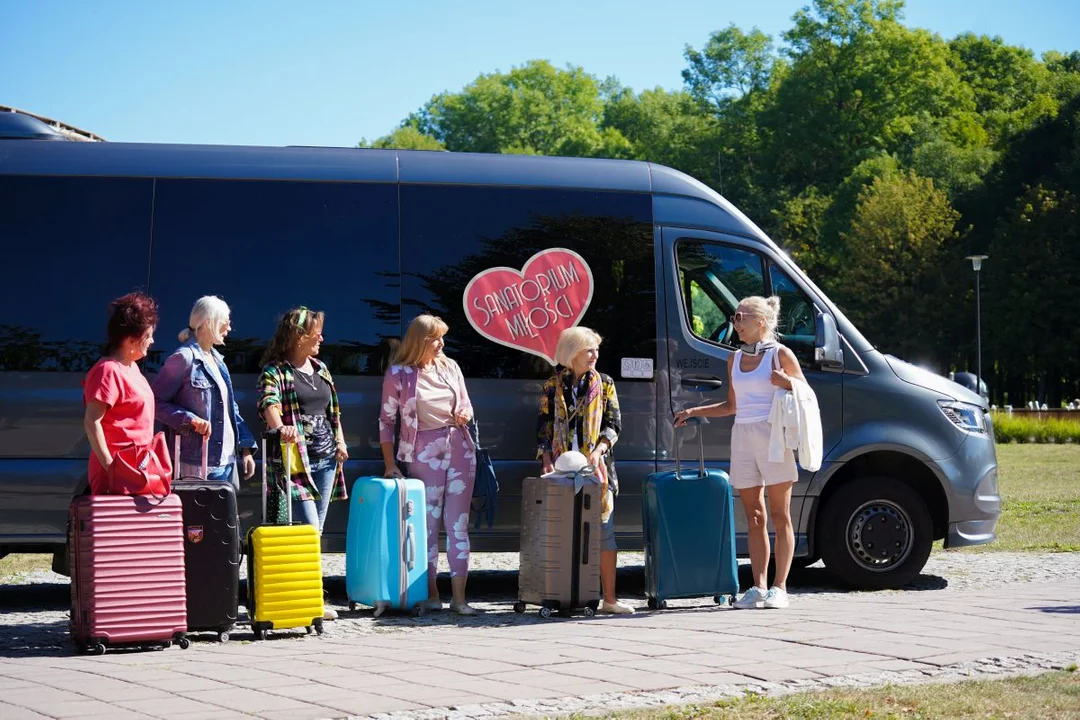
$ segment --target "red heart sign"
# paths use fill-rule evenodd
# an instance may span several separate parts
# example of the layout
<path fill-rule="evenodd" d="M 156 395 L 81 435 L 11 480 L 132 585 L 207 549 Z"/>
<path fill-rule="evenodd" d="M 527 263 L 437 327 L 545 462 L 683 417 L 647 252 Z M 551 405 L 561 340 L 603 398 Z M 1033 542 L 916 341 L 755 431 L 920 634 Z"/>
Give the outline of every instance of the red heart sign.
<path fill-rule="evenodd" d="M 473 277 L 465 288 L 463 303 L 466 315 L 476 331 L 494 342 L 545 358 L 552 366 L 556 365 L 555 348 L 561 331 L 576 325 L 586 312 L 593 295 L 593 276 L 587 263 L 574 251 L 562 248 L 551 248 L 533 255 L 520 270 L 506 267 L 497 267 L 486 270 Z"/>

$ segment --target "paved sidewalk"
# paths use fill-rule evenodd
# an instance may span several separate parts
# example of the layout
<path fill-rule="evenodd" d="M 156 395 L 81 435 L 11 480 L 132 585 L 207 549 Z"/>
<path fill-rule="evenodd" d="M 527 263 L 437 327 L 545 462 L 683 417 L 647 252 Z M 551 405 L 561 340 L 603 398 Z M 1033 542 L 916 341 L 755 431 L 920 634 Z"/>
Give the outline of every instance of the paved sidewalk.
<path fill-rule="evenodd" d="M 736 611 L 700 601 L 682 601 L 673 609 L 616 617 L 553 619 L 544 623 L 506 611 L 501 624 L 482 626 L 419 626 L 406 632 L 375 632 L 362 636 L 332 633 L 320 638 L 281 632 L 268 642 L 246 642 L 246 627 L 227 645 L 196 641 L 188 651 L 112 652 L 102 657 L 68 655 L 19 657 L 0 648 L 0 719 L 85 717 L 178 719 L 257 718 L 292 720 L 380 715 L 430 717 L 552 712 L 555 698 L 721 686 L 728 688 L 879 673 L 884 681 L 895 671 L 931 671 L 971 661 L 1050 653 L 1080 655 L 1080 580 L 1054 585 L 1054 598 L 1035 599 L 1046 585 L 1026 584 L 944 593 L 911 591 L 797 596 L 787 611 Z M 372 621 L 368 612 L 353 620 L 346 613 L 337 625 Z"/>

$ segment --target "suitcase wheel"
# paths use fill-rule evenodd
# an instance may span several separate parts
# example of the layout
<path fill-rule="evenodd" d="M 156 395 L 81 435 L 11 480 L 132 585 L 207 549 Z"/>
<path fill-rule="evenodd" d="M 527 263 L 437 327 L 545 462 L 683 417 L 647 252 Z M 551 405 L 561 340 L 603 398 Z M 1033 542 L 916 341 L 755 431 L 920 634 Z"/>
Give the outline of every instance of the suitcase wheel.
<path fill-rule="evenodd" d="M 667 609 L 667 604 L 666 600 L 658 600 L 654 598 L 649 598 L 647 604 L 649 609 L 654 610 L 662 610 Z"/>
<path fill-rule="evenodd" d="M 106 646 L 102 643 L 98 642 L 86 646 L 85 649 L 86 652 L 91 655 L 104 655 L 106 651 Z"/>
<path fill-rule="evenodd" d="M 267 629 L 259 624 L 253 624 L 252 628 L 254 639 L 259 640 L 265 640 L 267 636 Z"/>
<path fill-rule="evenodd" d="M 522 601 L 518 601 L 513 605 L 513 609 L 515 613 L 521 614 L 525 612 L 526 607 L 526 603 Z"/>
<path fill-rule="evenodd" d="M 425 613 L 425 607 L 421 604 L 414 607 L 412 612 L 415 617 L 422 617 Z"/>
<path fill-rule="evenodd" d="M 190 646 L 190 640 L 186 637 L 180 637 L 177 642 L 177 643 L 181 650 L 187 650 Z"/>
<path fill-rule="evenodd" d="M 552 616 L 552 608 L 544 606 L 539 609 L 539 614 L 541 618 L 548 619 Z"/>
<path fill-rule="evenodd" d="M 583 613 L 585 617 L 592 617 L 596 615 L 596 610 L 593 608 L 588 606 L 583 609 Z"/>
<path fill-rule="evenodd" d="M 349 606 L 349 611 L 351 612 L 355 612 L 357 606 L 356 602 L 350 601 Z"/>
<path fill-rule="evenodd" d="M 218 636 L 217 638 L 219 643 L 224 643 L 228 642 L 230 638 L 230 634 L 226 631 L 218 632 Z"/>
<path fill-rule="evenodd" d="M 314 629 L 317 635 L 322 635 L 324 631 L 323 621 L 321 618 L 314 621 Z"/>
<path fill-rule="evenodd" d="M 715 604 L 723 606 L 732 606 L 736 598 L 734 595 L 726 595 L 718 594 L 713 597 Z"/>

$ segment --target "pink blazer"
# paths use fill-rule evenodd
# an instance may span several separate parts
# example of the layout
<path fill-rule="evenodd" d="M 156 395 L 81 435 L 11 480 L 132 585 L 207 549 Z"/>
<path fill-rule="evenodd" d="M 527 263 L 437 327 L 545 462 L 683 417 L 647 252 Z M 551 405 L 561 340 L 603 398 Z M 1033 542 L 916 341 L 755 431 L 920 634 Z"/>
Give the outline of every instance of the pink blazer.
<path fill-rule="evenodd" d="M 387 371 L 384 377 L 382 393 L 382 403 L 379 416 L 380 443 L 394 443 L 395 427 L 398 432 L 398 443 L 397 460 L 408 463 L 415 462 L 414 453 L 418 428 L 418 419 L 416 405 L 417 370 L 414 366 L 392 365 Z M 453 409 L 454 413 L 463 410 L 473 417 L 473 410 L 462 373 L 456 361 L 443 357 L 444 366 L 439 368 L 439 376 L 454 390 L 455 400 Z"/>

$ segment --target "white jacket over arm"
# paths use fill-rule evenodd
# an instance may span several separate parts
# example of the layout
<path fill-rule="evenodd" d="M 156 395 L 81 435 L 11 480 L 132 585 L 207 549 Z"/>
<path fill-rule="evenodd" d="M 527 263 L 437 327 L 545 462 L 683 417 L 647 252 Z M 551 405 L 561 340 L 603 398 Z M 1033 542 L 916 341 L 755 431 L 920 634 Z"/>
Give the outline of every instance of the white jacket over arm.
<path fill-rule="evenodd" d="M 784 452 L 788 449 L 797 450 L 798 464 L 807 471 L 814 472 L 820 469 L 823 452 L 823 436 L 818 403 L 814 392 L 807 382 L 793 377 L 791 391 L 778 389 L 774 396 L 769 418 L 771 426 L 768 458 L 770 462 L 783 461 Z"/>

